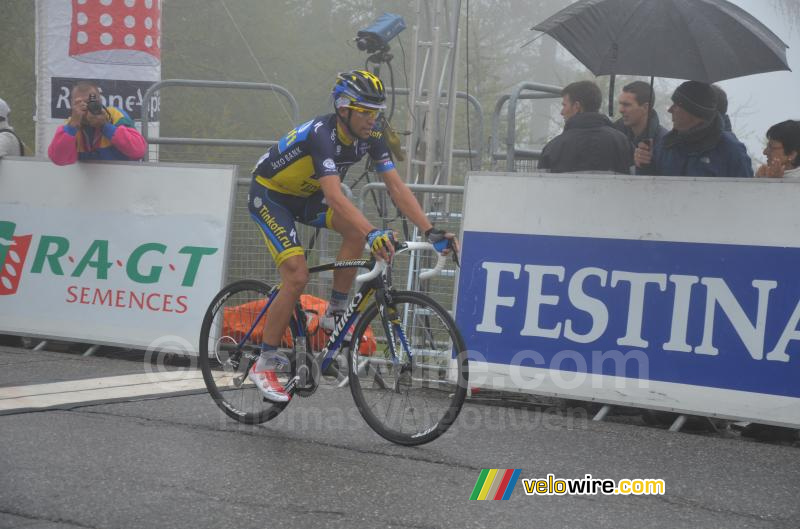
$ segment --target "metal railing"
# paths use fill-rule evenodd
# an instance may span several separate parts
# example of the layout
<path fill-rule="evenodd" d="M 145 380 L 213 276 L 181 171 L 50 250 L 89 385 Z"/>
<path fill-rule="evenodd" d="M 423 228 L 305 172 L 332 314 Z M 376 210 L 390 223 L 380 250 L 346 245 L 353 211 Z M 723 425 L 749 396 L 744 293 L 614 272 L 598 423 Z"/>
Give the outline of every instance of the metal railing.
<path fill-rule="evenodd" d="M 465 100 L 474 108 L 475 113 L 470 115 L 471 119 L 474 116 L 477 120 L 477 133 L 474 138 L 481 144 L 484 131 L 484 117 L 483 108 L 478 99 L 471 94 L 463 92 L 456 92 L 456 98 Z M 460 158 L 470 158 L 477 159 L 479 163 L 482 163 L 483 153 L 483 149 L 479 147 L 477 150 L 473 150 L 472 145 L 468 145 L 466 149 L 458 149 L 454 148 L 452 151 L 453 157 Z M 408 88 L 397 88 L 393 89 L 389 88 L 387 92 L 402 96 L 406 96 L 411 93 Z M 448 95 L 443 91 L 440 96 L 445 99 Z M 423 95 L 427 95 L 427 90 L 423 90 Z"/>
<path fill-rule="evenodd" d="M 511 94 L 504 95 L 497 101 L 492 118 L 492 130 L 490 138 L 490 161 L 492 169 L 497 169 L 496 162 L 506 160 L 505 170 L 509 172 L 516 172 L 516 160 L 518 156 L 527 159 L 538 159 L 541 154 L 541 150 L 528 150 L 516 148 L 516 132 L 517 110 L 519 100 L 557 99 L 561 97 L 562 88 L 555 86 L 536 83 L 520 83 Z M 508 117 L 505 152 L 499 152 L 499 143 L 500 115 L 507 101 L 509 104 L 507 113 Z M 522 93 L 526 91 L 533 91 L 533 93 Z"/>
<path fill-rule="evenodd" d="M 142 133 L 148 144 L 163 145 L 225 146 L 230 147 L 264 147 L 277 144 L 277 140 L 253 140 L 175 137 L 151 137 L 149 127 L 150 106 L 153 94 L 163 88 L 173 86 L 196 88 L 215 88 L 245 90 L 257 90 L 274 92 L 286 98 L 290 106 L 292 122 L 296 124 L 300 121 L 300 115 L 299 106 L 294 96 L 285 88 L 281 86 L 267 83 L 172 79 L 158 82 L 152 85 L 147 91 L 144 97 L 142 115 Z M 149 162 L 149 150 L 144 160 Z"/>

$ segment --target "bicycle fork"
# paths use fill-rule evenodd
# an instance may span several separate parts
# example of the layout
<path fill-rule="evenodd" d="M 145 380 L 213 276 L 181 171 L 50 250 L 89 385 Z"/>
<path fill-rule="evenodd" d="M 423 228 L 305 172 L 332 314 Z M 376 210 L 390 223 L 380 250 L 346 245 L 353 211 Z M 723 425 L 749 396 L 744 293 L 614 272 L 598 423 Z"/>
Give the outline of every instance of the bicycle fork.
<path fill-rule="evenodd" d="M 379 312 L 383 328 L 386 335 L 393 365 L 398 374 L 395 378 L 394 391 L 399 393 L 401 388 L 400 386 L 401 382 L 410 386 L 411 373 L 414 360 L 414 356 L 412 352 L 402 325 L 398 311 L 386 294 L 383 294 L 384 302 L 379 305 Z M 404 351 L 408 358 L 408 362 L 402 362 L 403 356 Z M 399 339 L 401 350 L 397 350 L 396 344 Z"/>

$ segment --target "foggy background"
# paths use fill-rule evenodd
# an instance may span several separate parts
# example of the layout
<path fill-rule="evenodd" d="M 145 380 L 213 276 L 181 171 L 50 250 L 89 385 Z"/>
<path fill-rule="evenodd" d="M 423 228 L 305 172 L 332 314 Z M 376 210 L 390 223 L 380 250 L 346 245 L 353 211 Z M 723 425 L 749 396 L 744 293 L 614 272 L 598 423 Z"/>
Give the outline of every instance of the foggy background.
<path fill-rule="evenodd" d="M 298 99 L 302 121 L 331 111 L 329 93 L 337 72 L 365 66 L 366 53 L 357 49 L 352 38 L 384 11 L 403 15 L 409 28 L 392 41 L 394 86 L 406 87 L 412 52 L 416 2 L 404 0 L 218 0 L 164 0 L 162 18 L 162 78 L 199 79 L 270 82 L 286 87 Z M 456 148 L 466 148 L 468 132 L 474 149 L 486 150 L 492 115 L 497 100 L 520 82 L 536 82 L 562 86 L 579 79 L 594 79 L 590 73 L 547 35 L 524 47 L 536 34 L 528 29 L 570 3 L 566 0 L 462 0 L 458 91 L 468 91 L 482 102 L 484 117 L 484 138 L 477 138 L 475 117 L 472 109 L 468 130 L 464 103 L 458 104 Z M 287 104 L 272 94 L 247 94 L 231 90 L 165 89 L 162 93 L 161 132 L 162 136 L 277 139 L 294 125 Z M 0 21 L 0 96 L 12 106 L 11 123 L 32 150 L 34 145 L 34 2 L 30 0 L 2 0 L 4 15 Z M 721 82 L 729 95 L 734 131 L 745 142 L 754 160 L 761 160 L 765 132 L 770 125 L 786 119 L 800 119 L 800 78 L 797 73 L 783 72 Z M 800 0 L 734 0 L 789 44 L 790 66 L 800 72 Z M 562 129 L 558 98 L 543 103 L 522 102 L 517 129 L 518 148 L 539 148 Z M 228 153 L 208 148 L 162 147 L 162 161 L 227 161 Z M 669 94 L 680 81 L 657 79 L 658 112 L 665 127 L 672 128 L 667 110 Z M 398 130 L 407 130 L 405 98 L 398 97 L 393 124 Z M 256 160 L 263 148 L 235 154 L 236 161 Z M 380 73 L 387 85 L 392 83 L 386 64 Z M 607 76 L 596 79 L 603 90 L 609 89 Z M 617 91 L 634 77 L 617 79 Z M 465 172 L 464 162 L 454 170 Z M 485 153 L 483 167 L 490 166 Z M 501 143 L 506 129 L 501 125 Z"/>

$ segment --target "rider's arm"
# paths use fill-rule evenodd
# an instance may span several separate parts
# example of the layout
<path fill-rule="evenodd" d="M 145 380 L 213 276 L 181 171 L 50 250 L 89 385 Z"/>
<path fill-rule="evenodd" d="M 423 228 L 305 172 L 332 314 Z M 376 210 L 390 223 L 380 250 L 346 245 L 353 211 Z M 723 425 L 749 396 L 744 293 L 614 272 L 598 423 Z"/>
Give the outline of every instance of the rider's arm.
<path fill-rule="evenodd" d="M 351 223 L 364 238 L 375 228 L 366 218 L 362 213 L 344 194 L 341 189 L 341 180 L 339 176 L 334 174 L 321 177 L 319 180 L 323 194 L 328 205 L 333 210 L 335 218 L 342 219 L 347 219 L 347 222 Z"/>
<path fill-rule="evenodd" d="M 418 201 L 411 191 L 399 175 L 396 169 L 392 168 L 385 172 L 381 173 L 391 198 L 400 211 L 407 217 L 424 233 L 431 229 L 433 226 L 423 211 Z"/>
<path fill-rule="evenodd" d="M 422 232 L 427 234 L 433 227 L 416 198 L 399 175 L 390 154 L 390 150 L 382 133 L 378 132 L 368 140 L 370 144 L 369 153 L 376 165 L 376 170 L 383 178 L 390 196 L 397 208 L 417 226 Z"/>
<path fill-rule="evenodd" d="M 422 232 L 430 242 L 436 242 L 443 239 L 449 239 L 452 247 L 455 251 L 457 256 L 460 250 L 458 241 L 455 234 L 441 230 L 435 230 L 433 225 L 425 214 L 416 198 L 393 167 L 381 173 L 390 196 L 399 210 L 415 224 Z M 450 253 L 450 249 L 444 249 L 445 256 Z"/>

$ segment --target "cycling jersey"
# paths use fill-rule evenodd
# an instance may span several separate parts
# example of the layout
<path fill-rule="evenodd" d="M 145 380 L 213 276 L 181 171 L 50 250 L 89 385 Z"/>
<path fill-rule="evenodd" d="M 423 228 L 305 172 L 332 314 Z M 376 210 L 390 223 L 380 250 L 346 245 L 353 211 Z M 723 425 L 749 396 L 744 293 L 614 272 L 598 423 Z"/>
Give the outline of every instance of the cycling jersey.
<path fill-rule="evenodd" d="M 374 129 L 367 140 L 356 139 L 351 141 L 338 125 L 336 113 L 318 117 L 299 126 L 291 131 L 279 141 L 278 145 L 272 146 L 258 162 L 253 173 L 254 181 L 268 189 L 288 195 L 308 197 L 320 190 L 319 179 L 324 176 L 337 174 L 344 178 L 349 168 L 368 154 L 376 163 L 376 172 L 387 172 L 395 167 L 390 156 L 388 147 L 381 131 Z"/>
<path fill-rule="evenodd" d="M 250 215 L 259 227 L 269 250 L 278 267 L 288 258 L 305 254 L 298 238 L 295 222 L 317 227 L 332 228 L 333 210 L 328 206 L 320 187 L 319 178 L 329 175 L 339 175 L 344 178 L 349 168 L 368 154 L 375 161 L 377 172 L 385 172 L 394 168 L 383 133 L 379 130 L 373 130 L 368 140 L 350 140 L 338 126 L 336 114 L 329 114 L 310 121 L 289 132 L 259 160 L 254 171 L 248 201 Z"/>

